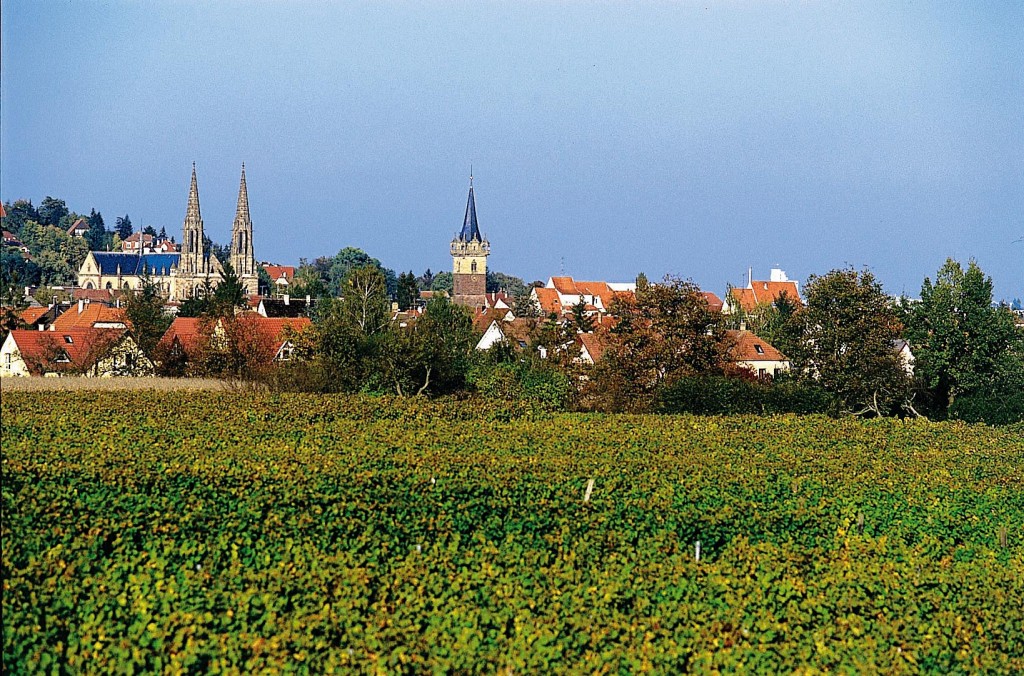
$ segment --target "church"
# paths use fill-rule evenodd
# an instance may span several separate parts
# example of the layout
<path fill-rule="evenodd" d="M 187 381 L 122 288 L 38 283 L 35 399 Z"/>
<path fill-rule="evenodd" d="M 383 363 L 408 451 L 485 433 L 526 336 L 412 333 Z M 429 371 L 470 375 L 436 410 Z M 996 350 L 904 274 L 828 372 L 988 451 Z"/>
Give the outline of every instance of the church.
<path fill-rule="evenodd" d="M 223 277 L 223 266 L 212 253 L 204 250 L 204 228 L 200 209 L 196 170 L 193 163 L 190 189 L 183 229 L 180 253 L 151 253 L 89 252 L 78 274 L 78 286 L 85 289 L 136 290 L 141 288 L 143 276 L 147 274 L 163 296 L 171 300 L 182 300 L 201 293 L 206 285 L 215 288 Z M 258 290 L 258 277 L 252 242 L 252 224 L 249 212 L 245 168 L 243 163 L 239 191 L 230 247 L 230 262 L 247 294 L 256 294 Z"/>
<path fill-rule="evenodd" d="M 482 235 L 478 223 L 472 175 L 471 174 L 468 200 L 462 229 L 452 241 L 450 250 L 453 260 L 453 285 L 452 296 L 455 303 L 472 308 L 482 308 L 487 306 L 486 287 L 487 258 L 490 253 L 490 244 Z"/>

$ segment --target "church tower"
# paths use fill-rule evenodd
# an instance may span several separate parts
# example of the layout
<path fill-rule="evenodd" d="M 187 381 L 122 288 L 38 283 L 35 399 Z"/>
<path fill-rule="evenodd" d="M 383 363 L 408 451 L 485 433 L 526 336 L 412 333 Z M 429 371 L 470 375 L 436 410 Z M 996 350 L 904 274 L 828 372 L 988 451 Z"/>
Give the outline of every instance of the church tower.
<path fill-rule="evenodd" d="M 489 242 L 483 238 L 478 225 L 473 184 L 473 178 L 471 173 L 468 200 L 462 230 L 451 243 L 451 252 L 453 259 L 453 299 L 455 303 L 470 307 L 481 307 L 486 305 L 486 259 L 490 252 Z"/>
<path fill-rule="evenodd" d="M 204 255 L 204 240 L 203 223 L 200 212 L 195 163 L 193 163 L 191 183 L 186 215 L 183 226 L 183 236 L 181 246 L 181 253 L 178 271 L 178 275 L 186 278 L 204 275 L 206 271 Z"/>
<path fill-rule="evenodd" d="M 232 241 L 230 249 L 230 258 L 231 264 L 243 287 L 248 294 L 255 294 L 258 290 L 258 280 L 252 240 L 252 225 L 249 212 L 244 162 L 242 165 L 241 178 L 235 217 L 232 229 Z"/>

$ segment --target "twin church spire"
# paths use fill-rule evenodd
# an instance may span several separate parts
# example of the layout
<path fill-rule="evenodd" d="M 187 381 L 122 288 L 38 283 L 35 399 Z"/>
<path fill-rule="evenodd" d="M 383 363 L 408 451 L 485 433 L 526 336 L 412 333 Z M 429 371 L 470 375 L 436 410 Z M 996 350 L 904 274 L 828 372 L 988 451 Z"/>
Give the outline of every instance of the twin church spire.
<path fill-rule="evenodd" d="M 204 240 L 204 230 L 200 207 L 195 163 L 193 163 L 189 196 L 183 230 L 182 250 L 179 266 L 180 274 L 187 276 L 209 278 L 213 273 L 220 277 L 223 268 L 213 255 L 205 251 Z M 244 162 L 243 162 L 235 218 L 233 223 L 229 259 L 234 270 L 248 293 L 256 293 L 258 283 L 252 238 L 252 225 L 249 209 Z"/>

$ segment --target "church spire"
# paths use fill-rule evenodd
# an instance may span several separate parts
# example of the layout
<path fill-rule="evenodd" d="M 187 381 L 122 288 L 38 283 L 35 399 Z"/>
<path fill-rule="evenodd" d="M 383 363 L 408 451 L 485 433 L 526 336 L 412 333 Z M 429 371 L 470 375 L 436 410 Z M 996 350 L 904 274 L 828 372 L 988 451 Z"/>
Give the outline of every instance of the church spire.
<path fill-rule="evenodd" d="M 471 172 L 469 192 L 463 227 L 459 235 L 459 240 L 465 242 L 478 241 L 482 240 L 477 218 L 472 174 Z"/>
<path fill-rule="evenodd" d="M 250 216 L 244 162 L 242 166 L 236 214 L 232 228 L 232 241 L 230 249 L 230 260 L 232 266 L 249 293 L 257 293 L 257 270 L 254 255 L 252 240 L 253 230 Z"/>
<path fill-rule="evenodd" d="M 241 168 L 241 177 L 236 212 L 236 222 L 240 220 L 247 222 L 249 221 L 249 210 L 244 161 Z"/>
<path fill-rule="evenodd" d="M 186 224 L 190 221 L 200 221 L 201 219 L 197 182 L 196 167 L 195 162 L 192 162 L 192 169 L 191 182 L 186 215 Z"/>
<path fill-rule="evenodd" d="M 180 259 L 180 269 L 183 277 L 206 273 L 206 263 L 204 255 L 204 235 L 199 202 L 195 162 L 193 163 L 190 189 L 185 219 L 183 225 L 182 252 Z"/>

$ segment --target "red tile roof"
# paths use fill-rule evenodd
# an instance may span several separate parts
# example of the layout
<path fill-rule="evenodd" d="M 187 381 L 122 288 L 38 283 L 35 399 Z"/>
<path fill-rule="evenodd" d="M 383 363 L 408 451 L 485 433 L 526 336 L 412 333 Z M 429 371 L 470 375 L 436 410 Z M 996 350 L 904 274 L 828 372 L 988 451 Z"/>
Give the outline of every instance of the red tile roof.
<path fill-rule="evenodd" d="M 702 291 L 701 292 L 708 304 L 709 309 L 713 312 L 721 312 L 724 306 L 723 302 L 714 292 Z"/>
<path fill-rule="evenodd" d="M 561 276 L 559 277 L 551 277 L 551 283 L 553 288 L 563 295 L 577 295 L 580 293 L 573 278 L 568 276 Z"/>
<path fill-rule="evenodd" d="M 125 333 L 124 329 L 73 328 L 68 330 L 58 331 L 16 330 L 11 332 L 20 355 L 32 372 L 41 375 L 40 370 L 66 370 L 91 366 L 91 362 L 104 355 L 107 349 Z"/>
<path fill-rule="evenodd" d="M 561 317 L 563 309 L 559 297 L 557 289 L 551 288 L 539 288 L 535 289 L 537 299 L 543 314 L 547 315 L 553 313 Z"/>
<path fill-rule="evenodd" d="M 586 349 L 594 363 L 598 362 L 608 346 L 608 341 L 606 337 L 603 333 L 583 333 L 577 335 L 577 339 Z"/>
<path fill-rule="evenodd" d="M 80 304 L 74 305 L 55 320 L 52 326 L 55 331 L 63 331 L 76 328 L 92 328 L 95 323 L 125 323 L 126 319 L 123 309 L 109 307 L 99 303 L 80 302 Z"/>
<path fill-rule="evenodd" d="M 263 266 L 270 277 L 275 282 L 283 277 L 285 279 L 289 282 L 293 280 L 296 270 L 295 266 L 280 266 L 271 265 L 267 266 Z"/>
<path fill-rule="evenodd" d="M 765 281 L 753 281 L 749 287 L 743 288 L 735 288 L 731 290 L 732 297 L 737 301 L 744 311 L 749 312 L 755 309 L 757 305 L 774 303 L 784 291 L 797 306 L 802 305 L 796 282 L 792 281 L 783 282 Z"/>
<path fill-rule="evenodd" d="M 725 332 L 727 339 L 731 343 L 727 352 L 729 360 L 735 362 L 784 361 L 789 359 L 770 344 L 749 331 L 742 331 L 730 330 Z"/>
<path fill-rule="evenodd" d="M 31 324 L 48 312 L 50 308 L 46 306 L 39 306 L 35 307 L 29 307 L 22 311 L 19 318 L 26 324 Z"/>

